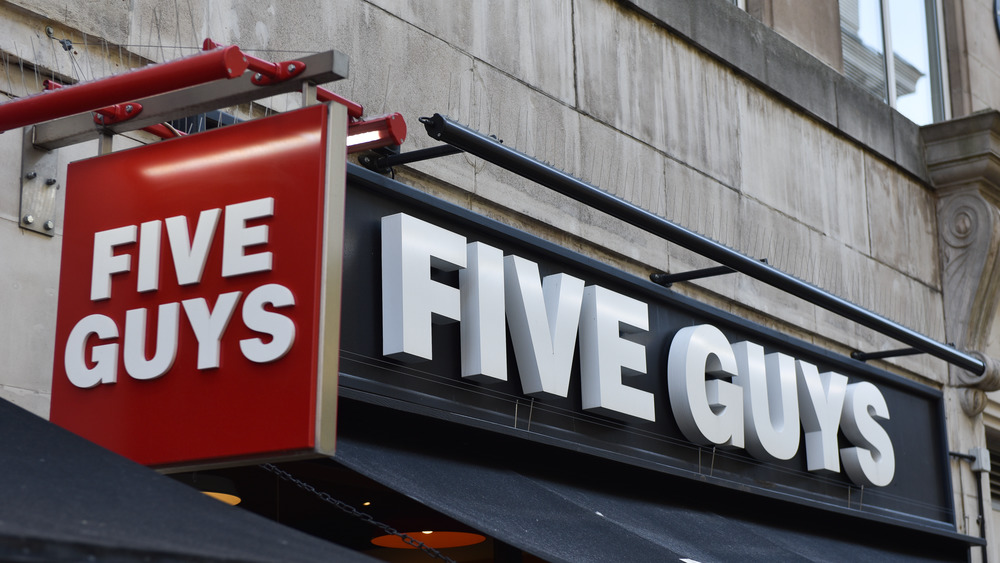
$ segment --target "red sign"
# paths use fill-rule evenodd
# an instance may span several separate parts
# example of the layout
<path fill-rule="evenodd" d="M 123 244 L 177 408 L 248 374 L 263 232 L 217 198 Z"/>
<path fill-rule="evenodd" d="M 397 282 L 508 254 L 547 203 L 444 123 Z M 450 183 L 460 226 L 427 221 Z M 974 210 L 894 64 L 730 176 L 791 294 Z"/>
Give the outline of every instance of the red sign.
<path fill-rule="evenodd" d="M 338 352 L 346 118 L 342 106 L 317 106 L 70 164 L 68 174 L 51 411 L 52 421 L 120 454 L 147 465 L 175 465 L 240 458 L 273 458 L 313 452 L 332 453 Z"/>

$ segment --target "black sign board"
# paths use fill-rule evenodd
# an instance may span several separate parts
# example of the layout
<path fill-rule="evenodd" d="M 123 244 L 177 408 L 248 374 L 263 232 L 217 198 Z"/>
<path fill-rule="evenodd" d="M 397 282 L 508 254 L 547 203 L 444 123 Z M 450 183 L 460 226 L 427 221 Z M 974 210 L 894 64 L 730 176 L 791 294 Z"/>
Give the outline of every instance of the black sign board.
<path fill-rule="evenodd" d="M 922 529 L 942 535 L 955 535 L 942 398 L 938 391 L 752 323 L 560 247 L 362 169 L 349 168 L 345 233 L 340 391 L 350 397 L 517 436 L 671 474 L 839 512 Z M 646 347 L 646 373 L 631 377 L 628 384 L 654 395 L 655 421 L 624 421 L 581 409 L 580 351 L 575 352 L 567 397 L 533 398 L 523 393 L 509 333 L 507 338 L 508 380 L 484 383 L 461 378 L 459 322 L 432 326 L 433 360 L 406 363 L 383 356 L 381 243 L 383 218 L 401 213 L 538 264 L 541 276 L 564 273 L 643 302 L 648 305 L 649 329 L 629 335 L 629 339 Z M 739 448 L 691 443 L 677 424 L 668 395 L 667 369 L 669 345 L 680 330 L 697 325 L 710 325 L 720 330 L 730 342 L 750 341 L 763 347 L 767 353 L 780 352 L 816 366 L 819 372 L 841 373 L 850 383 L 871 382 L 884 398 L 890 417 L 879 422 L 893 445 L 896 472 L 887 486 L 860 486 L 843 472 L 807 471 L 804 443 L 792 459 L 761 461 Z M 435 272 L 435 281 L 458 288 L 458 272 Z M 850 445 L 842 431 L 838 439 L 842 448 Z"/>

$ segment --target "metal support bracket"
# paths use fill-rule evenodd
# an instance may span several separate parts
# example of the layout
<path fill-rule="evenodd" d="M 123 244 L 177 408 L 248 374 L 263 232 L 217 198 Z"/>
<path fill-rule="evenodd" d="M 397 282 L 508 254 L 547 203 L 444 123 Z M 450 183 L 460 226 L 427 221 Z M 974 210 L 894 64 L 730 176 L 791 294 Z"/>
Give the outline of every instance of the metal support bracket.
<path fill-rule="evenodd" d="M 57 179 L 58 165 L 58 157 L 56 152 L 34 147 L 33 140 L 34 128 L 24 128 L 22 148 L 21 171 L 20 216 L 19 223 L 22 228 L 51 237 L 55 235 L 55 224 L 60 184 Z"/>
<path fill-rule="evenodd" d="M 989 450 L 983 447 L 972 447 L 968 454 L 953 451 L 949 451 L 949 455 L 956 458 L 962 459 L 969 462 L 971 471 L 979 473 L 989 472 L 991 468 L 991 462 Z"/>
<path fill-rule="evenodd" d="M 459 153 L 464 151 L 450 145 L 441 145 L 439 146 L 396 154 L 385 155 L 381 155 L 374 153 L 365 154 L 359 158 L 359 163 L 366 168 L 381 174 L 388 173 L 393 166 L 402 165 Z"/>
<path fill-rule="evenodd" d="M 282 82 L 301 74 L 306 68 L 306 64 L 299 60 L 291 60 L 274 63 L 243 53 L 249 68 L 254 74 L 251 79 L 252 85 L 263 86 Z M 207 51 L 225 47 L 210 38 L 206 38 L 203 43 L 202 50 Z"/>
<path fill-rule="evenodd" d="M 253 84 L 260 86 L 268 85 L 287 80 L 296 76 L 304 71 L 306 67 L 304 63 L 300 61 L 291 60 L 274 63 L 272 73 L 265 73 L 263 68 L 259 70 L 252 65 L 250 67 L 255 73 L 251 80 Z"/>
<path fill-rule="evenodd" d="M 95 110 L 93 114 L 94 123 L 101 125 L 110 125 L 131 119 L 139 115 L 143 109 L 141 104 L 137 102 L 129 102 L 127 103 L 115 104 L 101 109 Z M 43 81 L 43 89 L 46 91 L 54 91 L 65 87 L 61 84 L 49 79 Z"/>
<path fill-rule="evenodd" d="M 348 62 L 347 56 L 334 50 L 302 57 L 305 68 L 302 73 L 285 81 L 265 86 L 254 86 L 251 81 L 252 75 L 248 73 L 230 80 L 219 80 L 128 102 L 142 104 L 143 112 L 136 117 L 123 122 L 102 126 L 95 124 L 90 111 L 36 124 L 34 141 L 36 146 L 53 149 L 98 138 L 103 132 L 108 131 L 118 134 L 225 107 L 237 105 L 270 96 L 300 91 L 302 83 L 306 81 L 319 84 L 340 80 L 347 76 Z"/>
<path fill-rule="evenodd" d="M 916 355 L 925 353 L 924 351 L 914 348 L 903 348 L 900 349 L 877 352 L 866 353 L 858 351 L 854 351 L 850 354 L 853 359 L 865 362 L 869 360 Z"/>
<path fill-rule="evenodd" d="M 727 266 L 714 267 L 673 274 L 665 273 L 652 273 L 649 277 L 652 282 L 668 288 L 674 283 L 724 275 L 737 272 L 735 270 Z M 767 264 L 767 259 L 761 259 L 760 262 Z"/>
<path fill-rule="evenodd" d="M 136 102 L 128 102 L 130 103 L 117 104 L 94 111 L 94 123 L 101 125 L 110 125 L 131 119 L 139 115 L 143 109 L 142 105 Z"/>

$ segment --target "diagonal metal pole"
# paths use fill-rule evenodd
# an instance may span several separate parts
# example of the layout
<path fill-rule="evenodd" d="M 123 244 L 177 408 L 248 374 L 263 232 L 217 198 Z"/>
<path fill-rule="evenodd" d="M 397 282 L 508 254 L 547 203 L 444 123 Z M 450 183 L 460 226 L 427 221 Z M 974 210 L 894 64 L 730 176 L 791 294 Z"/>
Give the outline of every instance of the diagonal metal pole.
<path fill-rule="evenodd" d="M 742 254 L 719 243 L 667 220 L 546 164 L 502 144 L 495 139 L 456 123 L 439 114 L 420 119 L 430 136 L 531 180 L 660 237 L 809 302 L 978 375 L 984 374 L 987 366 L 978 358 L 912 330 L 797 278 L 780 271 L 769 265 Z"/>

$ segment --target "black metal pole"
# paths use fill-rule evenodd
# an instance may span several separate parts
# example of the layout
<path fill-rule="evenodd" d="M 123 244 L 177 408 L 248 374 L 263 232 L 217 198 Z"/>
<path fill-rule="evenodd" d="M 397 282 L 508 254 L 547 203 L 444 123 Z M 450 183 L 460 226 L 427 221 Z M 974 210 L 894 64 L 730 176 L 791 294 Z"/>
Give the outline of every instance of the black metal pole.
<path fill-rule="evenodd" d="M 816 287 L 660 217 L 502 144 L 487 136 L 436 114 L 432 117 L 420 118 L 430 136 L 456 147 L 642 229 L 807 301 L 978 375 L 984 374 L 986 367 L 979 359 L 903 326 Z"/>
<path fill-rule="evenodd" d="M 458 153 L 463 151 L 455 147 L 448 145 L 444 145 L 398 154 L 378 157 L 374 159 L 371 169 L 376 170 L 388 168 L 399 165 L 407 164 Z"/>
<path fill-rule="evenodd" d="M 921 354 L 925 352 L 916 348 L 903 348 L 905 349 L 890 350 L 866 353 L 859 351 L 855 351 L 850 354 L 852 358 L 864 362 L 875 359 L 883 359 L 893 357 L 897 357 Z"/>
<path fill-rule="evenodd" d="M 666 273 L 655 273 L 650 275 L 650 280 L 657 284 L 665 287 L 669 287 L 674 283 L 689 281 L 733 273 L 736 273 L 733 269 L 726 266 L 717 266 L 719 267 L 708 268 L 679 273 L 670 274 Z"/>

